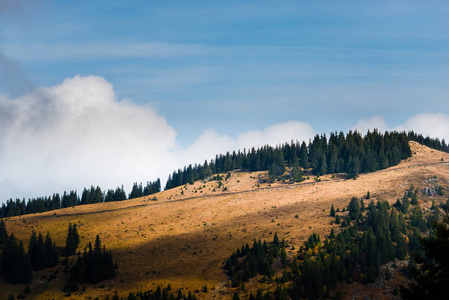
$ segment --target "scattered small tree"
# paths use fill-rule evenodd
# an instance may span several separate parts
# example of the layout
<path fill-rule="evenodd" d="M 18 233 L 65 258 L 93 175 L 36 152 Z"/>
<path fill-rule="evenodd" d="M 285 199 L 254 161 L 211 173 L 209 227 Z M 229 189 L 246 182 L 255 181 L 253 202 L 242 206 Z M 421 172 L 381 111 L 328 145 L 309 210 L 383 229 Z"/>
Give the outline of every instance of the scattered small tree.
<path fill-rule="evenodd" d="M 330 215 L 331 217 L 335 217 L 336 212 L 335 211 L 333 203 L 330 210 Z"/>

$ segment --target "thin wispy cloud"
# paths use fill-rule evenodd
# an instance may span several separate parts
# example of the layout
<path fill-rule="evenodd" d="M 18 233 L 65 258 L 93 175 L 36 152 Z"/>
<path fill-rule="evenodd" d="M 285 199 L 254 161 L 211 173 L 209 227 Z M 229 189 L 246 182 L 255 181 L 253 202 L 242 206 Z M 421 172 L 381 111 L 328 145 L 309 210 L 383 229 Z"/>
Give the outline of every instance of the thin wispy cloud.
<path fill-rule="evenodd" d="M 160 42 L 138 43 L 127 43 L 119 42 L 115 43 L 106 41 L 98 43 L 68 43 L 64 44 L 58 43 L 53 44 L 45 43 L 39 43 L 30 45 L 18 44 L 7 44 L 3 46 L 5 52 L 21 60 L 34 61 L 47 61 L 73 59 L 95 59 L 118 58 L 122 57 L 131 58 L 150 58 L 167 57 L 205 55 L 210 52 L 207 46 L 187 44 L 175 44 Z"/>

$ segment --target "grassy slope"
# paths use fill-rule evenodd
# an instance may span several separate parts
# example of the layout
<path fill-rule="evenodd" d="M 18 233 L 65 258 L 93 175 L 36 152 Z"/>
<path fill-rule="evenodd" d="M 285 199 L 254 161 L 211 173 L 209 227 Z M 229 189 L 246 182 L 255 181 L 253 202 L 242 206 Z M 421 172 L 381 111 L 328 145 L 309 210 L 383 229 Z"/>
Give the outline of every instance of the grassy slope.
<path fill-rule="evenodd" d="M 71 296 L 84 299 L 86 295 L 103 298 L 118 289 L 120 296 L 130 291 L 153 289 L 159 284 L 165 285 L 169 283 L 175 288 L 194 291 L 207 285 L 209 290 L 214 286 L 215 290 L 208 294 L 200 293 L 199 298 L 211 298 L 227 292 L 227 278 L 221 268 L 223 262 L 238 247 L 255 239 L 271 239 L 275 231 L 297 249 L 312 232 L 327 235 L 331 227 L 329 212 L 331 204 L 341 209 L 352 196 L 362 197 L 369 189 L 371 196 L 395 202 L 412 183 L 421 189 L 430 184 L 426 180 L 433 176 L 437 176 L 441 185 L 448 186 L 449 168 L 441 163 L 441 157 L 448 163 L 449 155 L 412 143 L 413 158 L 390 169 L 360 176 L 357 180 L 343 180 L 338 177 L 322 176 L 319 183 L 312 179 L 299 184 L 258 184 L 258 177 L 264 173 L 233 173 L 231 178 L 222 182 L 229 189 L 224 193 L 215 181 L 204 183 L 198 182 L 183 189 L 185 194 L 181 196 L 181 187 L 159 193 L 155 202 L 146 197 L 122 202 L 82 206 L 39 214 L 11 218 L 6 221 L 8 232 L 13 233 L 27 245 L 33 228 L 38 232 L 49 232 L 59 246 L 64 246 L 69 222 L 78 223 L 82 248 L 98 234 L 108 249 L 112 249 L 119 268 L 118 276 L 112 280 L 88 287 L 85 293 Z M 36 299 L 65 298 L 60 291 L 67 275 L 61 271 L 57 279 L 49 283 L 44 283 L 49 271 L 36 272 L 31 288 Z M 16 296 L 24 287 L 19 285 L 13 287 L 0 283 L 0 299 L 13 292 Z"/>

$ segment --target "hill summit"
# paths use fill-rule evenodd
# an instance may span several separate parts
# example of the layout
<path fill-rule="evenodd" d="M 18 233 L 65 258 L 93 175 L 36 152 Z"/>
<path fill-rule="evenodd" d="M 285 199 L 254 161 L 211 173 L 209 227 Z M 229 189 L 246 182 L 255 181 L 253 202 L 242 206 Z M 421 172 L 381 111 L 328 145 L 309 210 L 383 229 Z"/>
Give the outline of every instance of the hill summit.
<path fill-rule="evenodd" d="M 342 173 L 323 175 L 309 175 L 300 182 L 277 181 L 271 182 L 267 171 L 244 172 L 234 171 L 180 186 L 149 196 L 118 202 L 102 203 L 72 207 L 44 213 L 7 218 L 5 222 L 8 233 L 12 233 L 26 245 L 33 230 L 44 233 L 49 232 L 59 248 L 65 247 L 68 224 L 76 224 L 80 238 L 80 252 L 99 235 L 103 244 L 110 250 L 118 267 L 115 277 L 97 284 L 89 285 L 70 296 L 83 299 L 87 296 L 103 298 L 111 297 L 117 292 L 122 298 L 129 293 L 144 290 L 156 290 L 157 286 L 170 286 L 176 290 L 180 289 L 185 293 L 190 292 L 199 299 L 231 298 L 236 290 L 230 283 L 230 279 L 223 268 L 226 260 L 235 250 L 244 244 L 259 240 L 272 241 L 275 233 L 288 243 L 287 256 L 292 257 L 313 232 L 327 238 L 332 228 L 337 232 L 340 228 L 329 214 L 331 206 L 340 211 L 344 210 L 352 197 L 361 198 L 369 194 L 371 199 L 388 201 L 392 206 L 412 185 L 418 189 L 417 198 L 423 210 L 429 210 L 433 202 L 442 203 L 444 198 L 432 192 L 438 186 L 447 187 L 449 179 L 449 154 L 432 149 L 414 142 L 409 142 L 412 156 L 387 169 L 359 175 L 355 180 Z M 34 281 L 30 284 L 31 296 L 35 299 L 63 298 L 64 294 L 61 290 L 68 278 L 67 267 L 59 266 L 34 273 Z M 13 286 L 0 282 L 1 297 L 18 293 L 25 287 L 20 285 Z M 246 285 L 246 291 L 256 290 L 260 285 L 259 281 L 250 281 Z M 266 290 L 275 289 L 276 284 L 267 282 L 263 286 Z M 75 264 L 76 256 L 68 258 L 68 266 Z M 46 280 L 55 273 L 53 281 Z"/>

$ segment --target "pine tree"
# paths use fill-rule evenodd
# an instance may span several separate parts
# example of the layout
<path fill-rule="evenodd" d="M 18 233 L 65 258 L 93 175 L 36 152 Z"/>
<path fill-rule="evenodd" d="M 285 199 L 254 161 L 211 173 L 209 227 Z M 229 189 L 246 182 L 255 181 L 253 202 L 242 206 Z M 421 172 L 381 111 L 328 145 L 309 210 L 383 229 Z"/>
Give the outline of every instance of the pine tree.
<path fill-rule="evenodd" d="M 366 210 L 365 203 L 364 205 L 363 197 L 360 202 L 361 202 L 360 205 L 360 211 L 363 212 Z"/>
<path fill-rule="evenodd" d="M 330 210 L 330 215 L 331 217 L 335 217 L 336 212 L 335 211 L 333 203 Z"/>
<path fill-rule="evenodd" d="M 391 211 L 389 225 L 390 233 L 392 241 L 397 243 L 401 240 L 401 236 L 400 231 L 398 217 L 396 212 L 395 209 L 392 209 Z"/>
<path fill-rule="evenodd" d="M 5 223 L 4 222 L 2 218 L 0 221 L 0 246 L 5 244 L 7 242 L 8 238 L 8 236 Z"/>
<path fill-rule="evenodd" d="M 319 173 L 323 175 L 328 173 L 328 169 L 327 165 L 326 156 L 324 152 L 323 152 L 321 156 L 320 161 Z"/>
<path fill-rule="evenodd" d="M 361 211 L 360 212 L 360 207 L 358 199 L 356 197 L 352 197 L 348 206 L 348 210 L 349 212 L 348 216 L 352 217 L 350 218 L 353 219 L 358 219 Z"/>
<path fill-rule="evenodd" d="M 340 224 L 340 219 L 338 213 L 336 216 L 335 222 L 336 224 Z"/>
<path fill-rule="evenodd" d="M 274 182 L 275 181 L 277 176 L 276 173 L 277 175 L 276 169 L 276 165 L 273 163 L 268 173 L 269 179 L 270 182 Z"/>
<path fill-rule="evenodd" d="M 97 283 L 104 280 L 109 279 L 115 276 L 115 267 L 112 259 L 112 255 L 111 251 L 106 251 L 105 245 L 102 247 L 99 235 L 97 236 L 93 247 L 90 241 L 88 245 L 85 249 L 83 255 L 79 257 L 71 272 L 69 281 L 66 285 L 66 290 L 76 291 L 78 287 L 78 283 L 82 283 L 86 282 L 91 283 Z"/>
<path fill-rule="evenodd" d="M 47 267 L 53 267 L 57 265 L 59 261 L 59 257 L 57 252 L 55 240 L 53 242 L 48 231 L 47 234 L 45 241 L 45 245 L 47 254 Z"/>
<path fill-rule="evenodd" d="M 76 224 L 73 224 L 69 223 L 68 234 L 67 234 L 65 250 L 65 255 L 68 256 L 75 255 L 78 247 L 79 241 L 79 236 L 77 230 Z"/>
<path fill-rule="evenodd" d="M 293 182 L 297 182 L 301 181 L 301 176 L 300 172 L 299 162 L 296 156 L 294 158 L 294 162 L 291 173 L 291 179 Z"/>
<path fill-rule="evenodd" d="M 299 155 L 299 162 L 300 166 L 306 169 L 309 167 L 308 152 L 307 146 L 305 142 L 303 141 L 300 148 Z"/>
<path fill-rule="evenodd" d="M 44 269 L 48 265 L 48 261 L 47 250 L 41 233 L 39 233 L 36 246 L 34 260 L 30 257 L 31 259 L 31 263 L 33 270 L 40 270 Z"/>

